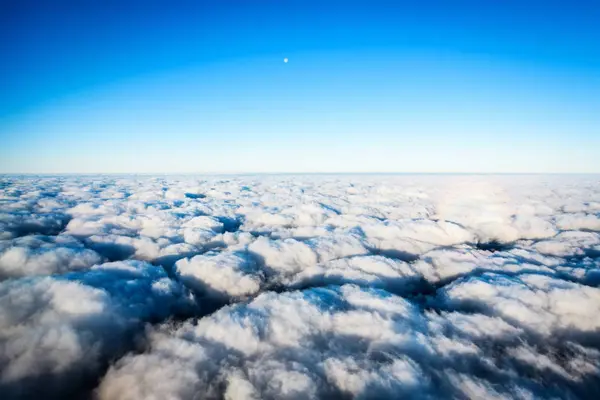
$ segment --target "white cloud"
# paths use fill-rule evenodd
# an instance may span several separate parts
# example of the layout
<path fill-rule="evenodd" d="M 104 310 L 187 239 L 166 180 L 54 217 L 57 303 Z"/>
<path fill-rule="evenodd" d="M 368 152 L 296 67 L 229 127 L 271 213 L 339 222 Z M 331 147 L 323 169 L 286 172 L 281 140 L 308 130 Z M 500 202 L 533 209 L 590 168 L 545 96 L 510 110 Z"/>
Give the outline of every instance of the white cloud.
<path fill-rule="evenodd" d="M 229 297 L 241 297 L 255 294 L 259 292 L 263 280 L 255 262 L 242 254 L 230 253 L 208 253 L 203 255 L 199 255 L 189 259 L 183 259 L 176 262 L 175 270 L 180 279 L 185 285 L 201 294 L 225 300 Z"/>
<path fill-rule="evenodd" d="M 10 399 L 45 394 L 50 397 L 66 394 L 81 387 L 89 379 L 94 377 L 106 362 L 131 348 L 135 335 L 141 333 L 144 322 L 163 319 L 193 307 L 191 300 L 181 287 L 168 279 L 162 269 L 139 261 L 129 261 L 103 264 L 93 267 L 87 272 L 76 272 L 56 277 L 28 278 L 6 281 L 0 284 L 0 388 Z"/>
<path fill-rule="evenodd" d="M 600 231 L 600 218 L 596 215 L 590 214 L 578 213 L 576 214 L 563 214 L 558 216 L 556 222 L 557 228 L 564 230 L 581 230 Z"/>
<path fill-rule="evenodd" d="M 600 299 L 600 180 L 593 176 L 455 176 L 351 175 L 275 176 L 138 176 L 0 177 L 0 398 L 86 396 L 96 389 L 100 398 L 257 398 L 403 397 L 514 398 L 595 398 L 600 391 L 600 348 L 598 319 Z"/>
<path fill-rule="evenodd" d="M 449 303 L 454 305 L 462 303 L 482 308 L 486 312 L 498 315 L 507 320 L 545 336 L 561 334 L 565 335 L 581 333 L 600 333 L 600 319 L 593 317 L 600 312 L 600 289 L 572 282 L 535 274 L 523 274 L 518 277 L 507 277 L 499 274 L 487 273 L 478 277 L 452 283 L 443 292 Z"/>
<path fill-rule="evenodd" d="M 50 275 L 88 268 L 103 261 L 103 258 L 94 251 L 86 248 L 76 239 L 66 236 L 47 237 L 43 236 L 27 236 L 0 242 L 0 280 L 8 278 L 37 275 Z"/>

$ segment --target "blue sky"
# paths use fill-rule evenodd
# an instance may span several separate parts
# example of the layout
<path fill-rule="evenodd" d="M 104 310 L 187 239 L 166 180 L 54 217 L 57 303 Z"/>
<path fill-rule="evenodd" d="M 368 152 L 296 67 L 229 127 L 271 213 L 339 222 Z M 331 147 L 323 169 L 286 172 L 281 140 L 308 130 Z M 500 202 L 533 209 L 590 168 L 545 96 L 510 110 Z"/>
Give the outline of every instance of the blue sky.
<path fill-rule="evenodd" d="M 203 1 L 187 2 L 141 1 L 0 1 L 0 172 L 82 173 L 111 172 L 600 172 L 600 4 L 589 1 L 285 1 Z"/>

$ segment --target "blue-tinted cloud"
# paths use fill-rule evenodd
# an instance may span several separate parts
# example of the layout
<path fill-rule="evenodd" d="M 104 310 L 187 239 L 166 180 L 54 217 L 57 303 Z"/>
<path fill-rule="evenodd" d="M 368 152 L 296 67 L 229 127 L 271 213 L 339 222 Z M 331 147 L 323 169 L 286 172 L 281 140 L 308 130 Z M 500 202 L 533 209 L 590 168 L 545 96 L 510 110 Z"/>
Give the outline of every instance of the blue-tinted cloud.
<path fill-rule="evenodd" d="M 0 392 L 4 398 L 61 398 L 95 396 L 108 399 L 223 397 L 232 399 L 261 398 L 401 397 L 514 398 L 594 398 L 599 393 L 600 331 L 596 316 L 600 302 L 600 233 L 597 226 L 600 196 L 598 176 L 544 176 L 276 175 L 272 176 L 116 176 L 2 177 L 0 183 L 0 349 Z"/>

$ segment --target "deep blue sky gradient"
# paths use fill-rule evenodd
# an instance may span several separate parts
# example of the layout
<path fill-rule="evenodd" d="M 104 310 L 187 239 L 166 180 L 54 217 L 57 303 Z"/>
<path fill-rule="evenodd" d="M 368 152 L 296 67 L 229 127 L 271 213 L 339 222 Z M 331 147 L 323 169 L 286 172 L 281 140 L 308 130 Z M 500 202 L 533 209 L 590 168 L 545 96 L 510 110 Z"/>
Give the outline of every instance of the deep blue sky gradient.
<path fill-rule="evenodd" d="M 0 155 L 0 172 L 319 172 L 344 171 L 451 172 L 600 172 L 600 160 L 591 150 L 600 144 L 600 2 L 584 1 L 227 1 L 12 1 L 0 0 Z"/>

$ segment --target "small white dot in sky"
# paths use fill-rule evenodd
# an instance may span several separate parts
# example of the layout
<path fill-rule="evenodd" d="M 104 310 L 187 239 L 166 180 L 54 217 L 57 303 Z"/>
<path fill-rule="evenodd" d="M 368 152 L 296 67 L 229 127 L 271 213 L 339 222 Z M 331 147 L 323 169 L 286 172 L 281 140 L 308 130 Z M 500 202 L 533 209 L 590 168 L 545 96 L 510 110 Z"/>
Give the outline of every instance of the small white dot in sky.
<path fill-rule="evenodd" d="M 288 58 L 287 57 L 283 59 L 284 63 L 287 63 L 288 62 Z"/>

